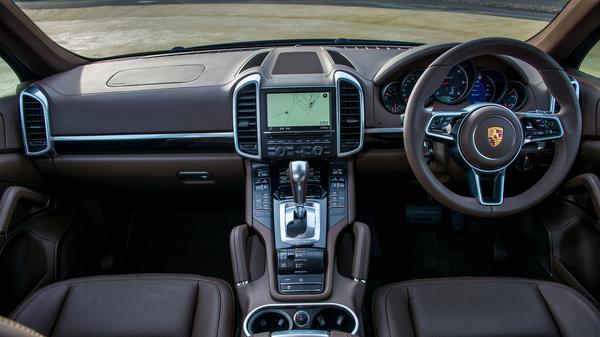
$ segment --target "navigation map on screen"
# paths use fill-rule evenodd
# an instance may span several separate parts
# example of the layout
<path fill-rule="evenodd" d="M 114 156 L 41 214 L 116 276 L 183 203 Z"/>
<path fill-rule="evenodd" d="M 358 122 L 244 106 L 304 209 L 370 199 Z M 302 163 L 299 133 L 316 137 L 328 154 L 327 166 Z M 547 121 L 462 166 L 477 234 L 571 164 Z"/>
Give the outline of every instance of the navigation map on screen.
<path fill-rule="evenodd" d="M 305 92 L 303 93 L 267 93 L 267 127 L 272 128 L 314 127 L 330 127 L 330 92 Z"/>

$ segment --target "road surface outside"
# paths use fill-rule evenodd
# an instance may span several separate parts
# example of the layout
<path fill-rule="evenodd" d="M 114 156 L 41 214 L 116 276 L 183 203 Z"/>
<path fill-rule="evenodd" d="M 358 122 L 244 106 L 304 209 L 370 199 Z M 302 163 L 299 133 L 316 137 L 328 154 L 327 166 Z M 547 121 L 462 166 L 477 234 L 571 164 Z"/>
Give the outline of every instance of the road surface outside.
<path fill-rule="evenodd" d="M 177 46 L 185 47 L 244 41 L 307 38 L 343 38 L 389 40 L 427 43 L 434 42 L 463 41 L 484 36 L 505 36 L 526 40 L 545 27 L 564 5 L 566 0 L 522 0 L 518 1 L 476 0 L 389 0 L 257 1 L 151 0 L 36 0 L 16 2 L 50 37 L 66 48 L 85 57 L 98 58 L 145 51 L 168 50 Z"/>

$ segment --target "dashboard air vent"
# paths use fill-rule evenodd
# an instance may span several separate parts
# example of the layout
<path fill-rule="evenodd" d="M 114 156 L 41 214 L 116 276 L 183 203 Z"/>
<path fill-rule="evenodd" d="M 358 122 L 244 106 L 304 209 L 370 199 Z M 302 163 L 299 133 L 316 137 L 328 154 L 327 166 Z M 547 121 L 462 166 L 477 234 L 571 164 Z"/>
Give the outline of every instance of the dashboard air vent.
<path fill-rule="evenodd" d="M 259 98 L 260 75 L 250 75 L 242 80 L 237 86 L 234 92 L 234 127 L 236 151 L 241 155 L 245 157 L 256 159 L 260 159 L 260 136 L 259 132 L 260 128 L 259 112 Z"/>
<path fill-rule="evenodd" d="M 26 155 L 40 155 L 48 152 L 51 148 L 51 142 L 49 133 L 48 122 L 47 100 L 41 91 L 35 87 L 30 87 L 22 92 L 20 98 L 20 106 L 22 130 Z"/>
<path fill-rule="evenodd" d="M 349 75 L 342 73 L 336 73 L 336 79 L 338 102 L 338 156 L 344 156 L 354 154 L 360 150 L 363 144 L 364 122 L 364 100 L 362 90 L 358 81 Z"/>

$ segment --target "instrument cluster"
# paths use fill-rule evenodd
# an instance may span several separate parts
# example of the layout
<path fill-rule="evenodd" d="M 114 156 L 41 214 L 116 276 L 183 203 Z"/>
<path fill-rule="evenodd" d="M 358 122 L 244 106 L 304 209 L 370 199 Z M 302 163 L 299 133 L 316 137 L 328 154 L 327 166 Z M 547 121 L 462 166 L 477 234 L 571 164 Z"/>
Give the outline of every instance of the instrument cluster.
<path fill-rule="evenodd" d="M 488 67 L 477 67 L 472 61 L 467 61 L 453 67 L 440 85 L 424 104 L 430 106 L 434 101 L 446 105 L 455 105 L 463 103 L 472 103 L 492 102 L 502 105 L 512 110 L 518 110 L 526 103 L 528 96 L 528 89 L 519 79 L 507 76 L 504 72 Z M 389 83 L 381 90 L 381 102 L 387 111 L 394 114 L 403 114 L 410 96 L 418 80 L 426 68 L 414 68 L 403 74 L 398 80 Z"/>

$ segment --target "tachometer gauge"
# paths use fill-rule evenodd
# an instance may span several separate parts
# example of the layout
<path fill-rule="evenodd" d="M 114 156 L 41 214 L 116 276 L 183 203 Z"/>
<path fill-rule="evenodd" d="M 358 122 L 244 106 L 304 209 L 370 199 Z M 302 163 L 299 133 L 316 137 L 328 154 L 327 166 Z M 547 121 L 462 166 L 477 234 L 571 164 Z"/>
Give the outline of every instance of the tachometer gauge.
<path fill-rule="evenodd" d="M 406 107 L 406 102 L 401 94 L 401 83 L 397 81 L 392 82 L 385 86 L 382 92 L 382 101 L 387 111 L 395 114 L 399 114 L 403 113 Z"/>
<path fill-rule="evenodd" d="M 469 94 L 468 98 L 471 103 L 492 102 L 495 96 L 496 89 L 494 81 L 491 77 L 480 72 L 477 75 L 475 81 L 471 90 Z"/>
<path fill-rule="evenodd" d="M 452 68 L 438 89 L 435 91 L 434 96 L 440 103 L 449 104 L 458 104 L 465 96 L 469 87 L 469 82 L 467 73 L 462 66 L 458 65 Z"/>
<path fill-rule="evenodd" d="M 508 84 L 506 93 L 501 101 L 501 105 L 502 105 L 511 110 L 519 110 L 523 106 L 527 99 L 527 90 L 525 86 L 521 83 L 516 81 L 509 81 Z"/>
<path fill-rule="evenodd" d="M 424 71 L 423 69 L 416 69 L 408 73 L 402 82 L 400 91 L 401 95 L 405 102 L 408 102 L 411 94 L 417 82 Z M 431 98 L 428 98 L 424 105 L 427 105 L 431 102 Z"/>

